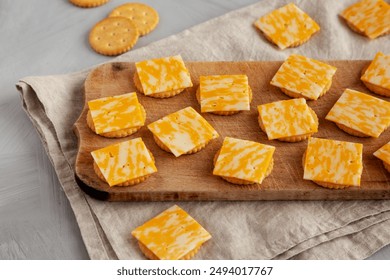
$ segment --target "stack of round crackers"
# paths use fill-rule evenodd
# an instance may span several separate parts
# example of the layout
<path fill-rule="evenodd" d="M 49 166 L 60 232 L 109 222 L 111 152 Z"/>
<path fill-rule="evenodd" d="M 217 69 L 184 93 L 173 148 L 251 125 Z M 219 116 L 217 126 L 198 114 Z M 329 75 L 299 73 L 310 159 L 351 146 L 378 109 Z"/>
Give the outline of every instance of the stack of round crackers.
<path fill-rule="evenodd" d="M 139 37 L 147 34 L 156 28 L 159 21 L 159 16 L 156 10 L 146 4 L 136 3 L 127 3 L 117 7 L 111 11 L 107 18 L 104 19 L 97 23 L 91 30 L 89 36 L 89 42 L 93 50 L 101 54 L 111 56 L 122 54 L 130 50 L 136 43 Z M 81 2 L 91 2 L 86 0 L 85 0 Z M 99 0 L 103 2 L 108 0 Z M 80 0 L 70 0 L 75 1 L 82 1 Z"/>

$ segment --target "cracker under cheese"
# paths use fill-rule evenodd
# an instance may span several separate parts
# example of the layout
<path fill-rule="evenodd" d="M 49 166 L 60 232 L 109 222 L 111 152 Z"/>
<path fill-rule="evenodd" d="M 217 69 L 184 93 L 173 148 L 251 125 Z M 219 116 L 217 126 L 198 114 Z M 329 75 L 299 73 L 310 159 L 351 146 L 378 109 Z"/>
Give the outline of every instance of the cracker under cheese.
<path fill-rule="evenodd" d="M 200 98 L 201 112 L 232 111 L 250 110 L 250 97 L 248 81 L 248 77 L 245 75 L 214 75 L 212 76 L 200 76 L 199 95 Z"/>
<path fill-rule="evenodd" d="M 332 82 L 332 78 L 336 72 L 336 68 L 323 62 L 302 56 L 303 55 L 291 54 L 282 65 L 272 79 L 271 84 L 283 90 L 286 90 L 297 96 L 312 100 L 316 100 L 328 90 Z"/>
<path fill-rule="evenodd" d="M 229 137 L 225 137 L 222 147 L 217 158 L 213 172 L 214 175 L 243 180 L 261 184 L 267 173 L 267 171 L 271 163 L 275 149 L 275 147 L 251 141 L 238 139 Z"/>
<path fill-rule="evenodd" d="M 375 152 L 374 151 L 374 156 L 382 160 L 385 164 L 390 165 L 390 142 L 389 142 L 383 146 Z"/>
<path fill-rule="evenodd" d="M 270 140 L 313 133 L 318 132 L 318 126 L 310 108 L 306 103 L 306 99 L 300 98 L 298 99 L 293 99 L 280 101 L 264 104 L 258 106 L 259 117 L 261 120 L 268 138 Z"/>
<path fill-rule="evenodd" d="M 259 18 L 254 24 L 266 37 L 269 40 L 275 44 L 281 49 L 297 46 L 305 42 L 315 33 L 320 30 L 319 25 L 311 18 L 294 4 L 290 3 Z"/>
<path fill-rule="evenodd" d="M 390 33 L 390 5 L 386 1 L 380 0 L 364 0 L 356 3 L 350 6 L 339 15 L 346 20 L 348 24 L 353 30 L 366 36 L 371 39 L 374 39 L 378 37 Z"/>
<path fill-rule="evenodd" d="M 195 220 L 186 212 L 176 205 L 171 207 L 132 231 L 132 235 L 144 246 L 151 252 L 156 259 L 165 260 L 177 260 L 182 259 L 193 252 L 196 252 L 202 244 L 211 238 L 211 235 Z"/>
<path fill-rule="evenodd" d="M 387 96 L 390 96 L 390 55 L 385 55 L 379 51 L 373 60 L 365 71 L 361 78 L 362 81 L 366 84 L 368 88 L 374 86 L 373 90 L 377 93 Z M 380 88 L 378 92 L 378 88 Z"/>
<path fill-rule="evenodd" d="M 106 97 L 89 101 L 88 104 L 96 133 L 101 134 L 136 127 L 143 126 L 145 122 L 145 119 L 142 112 L 142 109 L 135 92 L 114 96 Z"/>
<path fill-rule="evenodd" d="M 198 113 L 191 107 L 187 107 L 183 109 L 168 115 L 148 125 L 148 129 L 177 157 L 187 153 L 195 148 L 206 144 L 211 140 L 219 137 L 217 131 Z"/>
<path fill-rule="evenodd" d="M 361 133 L 364 135 L 377 138 L 390 124 L 390 102 L 377 98 L 361 92 L 349 89 L 346 89 L 338 100 L 327 114 L 326 119 L 335 122 L 336 124 L 341 125 L 353 130 Z"/>
<path fill-rule="evenodd" d="M 136 138 L 134 139 L 116 144 L 91 152 L 93 158 L 104 178 L 111 187 L 119 184 L 157 172 L 157 170 L 150 152 L 145 145 L 141 138 Z"/>
<path fill-rule="evenodd" d="M 193 85 L 190 77 L 190 74 L 183 61 L 180 55 L 175 56 L 153 59 L 135 63 L 136 71 L 144 93 L 146 95 L 152 95 L 158 93 L 175 91 L 190 87 Z"/>
<path fill-rule="evenodd" d="M 362 159 L 363 145 L 359 143 L 355 143 L 328 139 L 323 139 L 311 137 L 308 141 L 308 144 L 304 161 L 304 179 L 314 181 L 320 183 L 328 183 L 337 185 L 352 186 L 360 186 L 361 176 L 363 168 Z"/>

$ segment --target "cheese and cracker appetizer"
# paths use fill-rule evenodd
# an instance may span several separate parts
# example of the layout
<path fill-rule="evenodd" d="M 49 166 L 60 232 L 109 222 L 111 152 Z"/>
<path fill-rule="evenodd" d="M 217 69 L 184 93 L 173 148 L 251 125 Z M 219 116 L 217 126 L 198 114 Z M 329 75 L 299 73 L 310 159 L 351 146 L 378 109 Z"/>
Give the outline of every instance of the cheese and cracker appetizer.
<path fill-rule="evenodd" d="M 192 258 L 198 251 L 204 242 L 210 239 L 211 235 L 195 220 L 186 212 L 175 204 L 174 206 L 168 209 L 163 212 L 132 231 L 132 235 L 138 240 L 138 244 L 143 254 L 148 258 L 154 260 L 187 260 Z"/>
<path fill-rule="evenodd" d="M 180 55 L 175 56 L 153 59 L 135 63 L 136 71 L 134 75 L 134 81 L 136 88 L 147 96 L 158 98 L 166 98 L 174 96 L 182 92 L 186 88 L 193 86 L 188 69 L 186 67 Z"/>

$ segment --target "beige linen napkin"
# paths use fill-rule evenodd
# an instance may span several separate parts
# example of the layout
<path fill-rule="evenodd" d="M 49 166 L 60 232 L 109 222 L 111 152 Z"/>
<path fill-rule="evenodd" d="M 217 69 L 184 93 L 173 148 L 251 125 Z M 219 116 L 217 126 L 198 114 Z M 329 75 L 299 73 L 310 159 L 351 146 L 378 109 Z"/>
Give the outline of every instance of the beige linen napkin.
<path fill-rule="evenodd" d="M 267 201 L 247 202 L 177 202 L 205 227 L 214 236 L 195 257 L 199 259 L 284 259 L 288 258 L 303 259 L 363 259 L 390 242 L 390 201 L 379 201 L 297 201 L 271 202 Z M 88 70 L 67 75 L 23 78 L 17 85 L 26 111 L 35 126 L 73 209 L 91 259 L 144 259 L 129 231 L 174 204 L 174 202 L 130 202 L 112 203 L 95 200 L 84 194 L 74 181 L 73 169 L 77 147 L 77 141 L 72 131 L 72 126 L 83 106 L 82 86 Z M 390 53 L 389 36 L 371 41 L 352 32 L 336 15 L 354 1 L 327 1 L 295 1 L 297 5 L 315 19 L 321 27 L 321 31 L 305 44 L 297 48 L 280 51 L 265 40 L 252 26 L 253 21 L 262 15 L 291 1 L 263 1 L 201 24 L 185 31 L 119 57 L 115 61 L 135 61 L 157 57 L 181 54 L 185 60 L 211 61 L 226 60 L 283 60 L 293 52 L 317 59 L 372 59 L 377 51 Z"/>

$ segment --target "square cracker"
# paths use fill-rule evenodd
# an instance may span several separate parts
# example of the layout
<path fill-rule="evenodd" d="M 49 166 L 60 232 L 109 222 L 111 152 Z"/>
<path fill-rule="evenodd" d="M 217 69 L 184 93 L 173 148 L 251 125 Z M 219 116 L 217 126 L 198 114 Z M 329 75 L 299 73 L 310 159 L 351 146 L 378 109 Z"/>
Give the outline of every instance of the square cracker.
<path fill-rule="evenodd" d="M 135 63 L 137 73 L 143 90 L 145 95 L 182 89 L 193 86 L 190 76 L 190 74 L 183 61 L 180 55 L 176 55 L 176 56 L 160 58 L 138 62 Z"/>
<path fill-rule="evenodd" d="M 363 145 L 359 143 L 355 143 L 328 139 L 323 139 L 311 137 L 309 138 L 304 163 L 304 179 L 309 180 L 340 185 L 356 186 L 360 186 L 361 175 L 363 170 L 362 157 Z"/>
<path fill-rule="evenodd" d="M 315 33 L 320 30 L 319 25 L 311 18 L 294 4 L 290 3 L 259 18 L 254 24 L 261 32 L 263 32 L 268 39 L 282 49 L 299 45 L 305 42 Z"/>
<path fill-rule="evenodd" d="M 132 231 L 132 235 L 158 258 L 161 260 L 178 260 L 182 258 L 186 255 L 200 247 L 203 243 L 210 239 L 211 235 L 194 219 L 186 212 L 176 205 L 175 205 L 163 212 Z"/>

